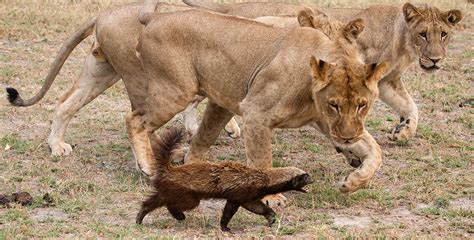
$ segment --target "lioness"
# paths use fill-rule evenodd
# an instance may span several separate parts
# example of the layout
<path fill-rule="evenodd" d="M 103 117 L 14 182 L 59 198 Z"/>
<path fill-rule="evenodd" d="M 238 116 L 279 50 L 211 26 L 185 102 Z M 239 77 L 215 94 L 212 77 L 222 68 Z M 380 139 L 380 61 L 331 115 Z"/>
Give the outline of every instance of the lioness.
<path fill-rule="evenodd" d="M 379 83 L 380 99 L 396 111 L 400 117 L 400 123 L 392 129 L 391 140 L 404 140 L 412 138 L 416 132 L 418 120 L 418 109 L 401 80 L 401 76 L 413 62 L 418 61 L 420 67 L 427 72 L 433 72 L 440 68 L 439 62 L 445 58 L 452 28 L 462 19 L 462 11 L 456 10 L 442 11 L 427 4 L 418 7 L 406 2 L 403 7 L 390 5 L 375 5 L 366 9 L 326 8 L 321 10 L 330 16 L 343 21 L 358 18 L 365 20 L 367 28 L 357 40 L 366 63 L 389 62 L 389 69 Z M 249 16 L 256 16 L 286 14 L 297 16 L 298 11 L 303 10 L 305 6 L 317 11 L 319 8 L 312 5 L 296 5 L 281 3 L 266 3 L 260 2 L 254 3 L 222 4 L 199 0 L 182 0 L 189 5 L 228 14 L 234 14 L 235 12 L 246 11 Z M 311 27 L 311 21 L 308 21 L 306 26 Z"/>
<path fill-rule="evenodd" d="M 307 28 L 282 29 L 243 19 L 197 11 L 185 11 L 168 14 L 156 14 L 142 32 L 137 49 L 149 80 L 146 104 L 126 117 L 127 129 L 130 134 L 136 159 L 143 170 L 149 173 L 153 158 L 149 137 L 153 132 L 186 107 L 196 94 L 207 96 L 209 101 L 201 124 L 185 159 L 191 162 L 200 160 L 218 136 L 219 130 L 234 114 L 241 115 L 245 126 L 244 132 L 247 161 L 248 165 L 264 169 L 272 167 L 271 138 L 273 128 L 294 128 L 310 124 L 324 133 L 338 147 L 362 157 L 362 165 L 344 179 L 340 187 L 342 192 L 352 192 L 366 185 L 381 164 L 381 148 L 364 128 L 364 120 L 378 94 L 377 83 L 386 68 L 386 64 L 363 64 L 354 42 L 364 26 L 360 19 L 351 22 L 344 26 L 337 40 L 332 41 L 323 33 L 315 29 Z"/>
<path fill-rule="evenodd" d="M 143 27 L 138 20 L 139 12 L 141 5 L 137 4 L 131 4 L 122 7 L 106 11 L 98 16 L 88 20 L 80 27 L 66 40 L 53 63 L 40 92 L 30 99 L 23 100 L 14 88 L 7 88 L 9 99 L 13 106 L 30 106 L 38 102 L 45 96 L 68 57 L 77 45 L 90 35 L 94 35 L 95 41 L 90 52 L 87 57 L 80 77 L 66 93 L 60 97 L 55 110 L 48 142 L 52 155 L 69 155 L 73 151 L 70 144 L 65 143 L 64 138 L 67 126 L 72 118 L 79 110 L 121 79 L 124 81 L 131 104 L 132 110 L 138 108 L 143 104 L 144 88 L 146 82 L 140 62 L 136 56 L 134 47 L 138 39 L 139 33 Z M 186 128 L 193 133 L 197 132 L 196 106 L 203 98 L 197 98 L 185 111 L 184 120 Z M 190 7 L 174 5 L 165 3 L 156 3 L 157 12 L 165 12 L 185 10 L 190 9 Z M 233 118 L 226 127 L 226 131 L 234 138 L 240 136 L 240 129 Z"/>

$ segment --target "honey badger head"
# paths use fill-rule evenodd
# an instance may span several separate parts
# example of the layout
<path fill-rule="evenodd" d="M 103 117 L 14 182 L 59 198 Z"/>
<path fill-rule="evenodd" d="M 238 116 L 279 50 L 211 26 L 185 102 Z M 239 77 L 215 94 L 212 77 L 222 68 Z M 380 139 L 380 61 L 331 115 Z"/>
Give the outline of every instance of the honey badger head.
<path fill-rule="evenodd" d="M 304 188 L 305 186 L 314 182 L 314 181 L 310 175 L 304 171 L 298 168 L 294 167 L 281 167 L 279 168 L 273 168 L 265 170 L 270 178 L 270 184 L 269 182 L 270 187 L 282 188 L 280 189 L 280 193 L 281 192 L 293 190 L 304 192 L 308 192 Z"/>

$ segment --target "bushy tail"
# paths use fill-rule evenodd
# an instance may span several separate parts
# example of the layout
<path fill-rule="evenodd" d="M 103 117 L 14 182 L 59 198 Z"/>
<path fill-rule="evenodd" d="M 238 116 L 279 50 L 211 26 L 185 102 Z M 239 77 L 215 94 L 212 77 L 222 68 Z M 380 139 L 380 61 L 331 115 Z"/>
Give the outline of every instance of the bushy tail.
<path fill-rule="evenodd" d="M 202 8 L 204 9 L 222 13 L 227 13 L 229 10 L 228 6 L 226 4 L 222 4 L 213 2 L 210 2 L 210 0 L 183 0 L 183 4 L 184 3 L 189 6 L 193 7 Z"/>
<path fill-rule="evenodd" d="M 16 89 L 11 87 L 7 87 L 6 90 L 9 102 L 14 106 L 23 107 L 27 107 L 33 105 L 42 99 L 51 86 L 62 67 L 64 63 L 67 59 L 76 46 L 86 38 L 92 34 L 96 21 L 96 17 L 91 18 L 75 31 L 75 33 L 71 36 L 63 43 L 62 47 L 56 57 L 41 89 L 36 95 L 29 99 L 23 100 L 20 95 Z"/>
<path fill-rule="evenodd" d="M 152 149 L 155 156 L 155 161 L 151 167 L 153 175 L 159 174 L 164 172 L 168 172 L 171 168 L 170 160 L 173 149 L 174 150 L 180 146 L 185 136 L 184 131 L 180 128 L 173 128 L 166 131 L 160 135 L 158 141 L 152 145 Z"/>

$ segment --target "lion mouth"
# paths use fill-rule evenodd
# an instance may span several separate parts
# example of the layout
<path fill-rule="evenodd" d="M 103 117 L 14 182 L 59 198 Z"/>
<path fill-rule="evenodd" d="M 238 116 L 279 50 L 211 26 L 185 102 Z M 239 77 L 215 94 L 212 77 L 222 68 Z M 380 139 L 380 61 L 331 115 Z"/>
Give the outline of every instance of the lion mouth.
<path fill-rule="evenodd" d="M 433 72 L 438 70 L 441 68 L 437 65 L 432 63 L 432 64 L 433 65 L 429 66 L 424 65 L 422 59 L 420 59 L 419 62 L 420 67 L 427 72 Z"/>
<path fill-rule="evenodd" d="M 341 138 L 341 137 L 331 134 L 332 139 L 340 145 L 345 145 L 345 146 L 353 144 L 359 141 L 362 137 L 363 136 L 359 136 L 349 139 L 345 138 Z"/>

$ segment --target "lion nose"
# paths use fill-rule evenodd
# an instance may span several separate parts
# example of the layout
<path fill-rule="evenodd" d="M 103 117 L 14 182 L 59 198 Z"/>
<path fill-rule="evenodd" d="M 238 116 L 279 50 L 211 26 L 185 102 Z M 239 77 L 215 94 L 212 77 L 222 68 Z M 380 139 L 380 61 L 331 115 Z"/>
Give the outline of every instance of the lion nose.
<path fill-rule="evenodd" d="M 356 138 L 354 137 L 341 137 L 344 142 L 346 143 L 350 143 Z"/>
<path fill-rule="evenodd" d="M 435 64 L 441 60 L 441 58 L 429 58 L 433 63 L 434 64 Z"/>

